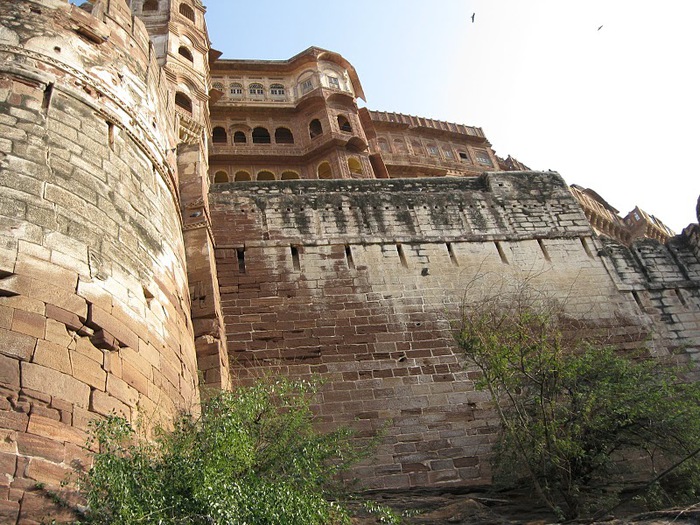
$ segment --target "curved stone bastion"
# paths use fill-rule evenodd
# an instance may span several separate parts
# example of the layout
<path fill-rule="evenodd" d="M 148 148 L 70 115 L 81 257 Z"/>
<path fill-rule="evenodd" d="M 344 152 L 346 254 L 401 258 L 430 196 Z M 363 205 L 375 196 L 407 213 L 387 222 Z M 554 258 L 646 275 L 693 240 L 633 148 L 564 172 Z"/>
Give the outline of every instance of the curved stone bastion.
<path fill-rule="evenodd" d="M 197 376 L 175 169 L 173 110 L 145 28 L 123 0 L 93 3 L 92 14 L 59 0 L 30 1 L 2 0 L 0 4 L 0 472 L 0 523 L 31 523 L 52 516 L 49 505 L 36 486 L 57 487 L 77 461 L 86 461 L 85 446 L 90 419 L 114 412 L 152 425 L 197 402 Z"/>

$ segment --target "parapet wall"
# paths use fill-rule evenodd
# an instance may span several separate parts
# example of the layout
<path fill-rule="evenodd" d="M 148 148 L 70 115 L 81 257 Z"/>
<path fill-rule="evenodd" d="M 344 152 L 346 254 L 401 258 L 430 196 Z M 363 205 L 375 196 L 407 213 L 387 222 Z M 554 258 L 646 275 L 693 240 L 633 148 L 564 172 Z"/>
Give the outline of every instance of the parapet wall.
<path fill-rule="evenodd" d="M 54 516 L 47 499 L 35 490 L 38 483 L 57 488 L 76 461 L 89 461 L 83 449 L 89 420 L 114 411 L 153 424 L 197 403 L 197 377 L 175 170 L 173 116 L 142 22 L 133 19 L 124 0 L 95 3 L 92 15 L 60 0 L 30 1 L 0 0 L 0 260 L 0 472 L 0 523 L 31 523 Z"/>
<path fill-rule="evenodd" d="M 581 329 L 627 347 L 642 345 L 653 328 L 630 293 L 622 293 L 598 254 L 599 247 L 579 206 L 558 174 L 529 172 L 525 173 L 492 173 L 473 179 L 378 180 L 372 181 L 297 181 L 219 185 L 209 194 L 217 252 L 217 264 L 233 379 L 243 381 L 272 372 L 307 378 L 317 374 L 326 381 L 317 413 L 330 427 L 347 423 L 365 437 L 383 428 L 387 435 L 372 460 L 354 473 L 370 488 L 399 488 L 482 484 L 490 481 L 489 455 L 498 424 L 485 394 L 474 389 L 475 372 L 467 368 L 452 338 L 451 325 L 463 304 L 484 297 L 508 282 L 528 279 L 536 287 L 561 300 L 567 313 L 581 321 Z"/>

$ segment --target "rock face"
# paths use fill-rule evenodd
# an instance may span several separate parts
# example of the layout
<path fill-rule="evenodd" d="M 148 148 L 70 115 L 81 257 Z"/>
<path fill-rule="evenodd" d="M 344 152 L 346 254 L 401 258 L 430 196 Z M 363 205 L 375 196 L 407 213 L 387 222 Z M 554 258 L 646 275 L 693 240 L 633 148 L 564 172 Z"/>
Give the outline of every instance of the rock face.
<path fill-rule="evenodd" d="M 91 14 L 61 1 L 26 2 L 0 1 L 0 210 L 0 400 L 0 523 L 47 515 L 46 501 L 31 491 L 38 482 L 57 487 L 77 460 L 85 462 L 86 430 L 90 419 L 114 412 L 154 424 L 198 402 L 196 365 L 174 159 L 171 149 L 175 142 L 168 91 L 164 90 L 160 68 L 151 55 L 148 34 L 123 1 L 110 1 L 108 10 L 98 3 Z"/>

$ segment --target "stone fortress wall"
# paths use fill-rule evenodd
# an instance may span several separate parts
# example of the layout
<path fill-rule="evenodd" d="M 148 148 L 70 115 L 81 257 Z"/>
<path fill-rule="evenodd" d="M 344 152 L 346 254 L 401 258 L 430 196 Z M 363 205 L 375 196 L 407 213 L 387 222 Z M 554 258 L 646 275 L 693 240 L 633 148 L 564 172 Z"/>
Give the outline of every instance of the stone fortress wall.
<path fill-rule="evenodd" d="M 332 62 L 334 70 L 317 71 L 298 108 L 288 101 L 294 144 L 273 135 L 270 143 L 253 141 L 254 127 L 278 128 L 278 101 L 215 104 L 203 7 L 199 0 L 94 0 L 89 13 L 61 0 L 0 0 L 0 522 L 33 524 L 56 515 L 36 485 L 57 487 L 76 461 L 89 461 L 84 445 L 89 421 L 113 411 L 154 424 L 197 405 L 198 376 L 214 387 L 238 383 L 279 372 L 295 377 L 321 376 L 326 382 L 317 409 L 322 425 L 350 424 L 365 438 L 384 428 L 386 433 L 375 458 L 355 471 L 366 487 L 399 489 L 480 484 L 489 482 L 488 454 L 498 426 L 493 413 L 454 345 L 450 325 L 464 301 L 491 292 L 506 280 L 527 278 L 543 290 L 561 299 L 581 329 L 627 348 L 645 345 L 655 355 L 696 359 L 700 345 L 700 227 L 692 226 L 666 245 L 644 240 L 627 248 L 595 236 L 577 201 L 558 174 L 534 172 L 480 172 L 499 163 L 480 129 L 402 115 L 357 110 L 354 99 L 328 82 L 338 67 L 350 72 L 354 96 L 362 93 L 353 68 L 337 54 L 313 48 L 273 67 L 297 71 L 296 61 Z M 256 174 L 271 165 L 277 178 L 293 168 L 302 180 L 256 180 L 214 184 L 217 173 L 232 181 L 240 167 Z M 224 68 L 268 68 L 266 61 L 239 61 Z M 227 143 L 213 141 L 216 125 L 222 127 Z M 321 135 L 313 135 L 312 120 L 321 120 Z M 235 131 L 242 131 L 248 144 L 235 143 Z M 406 125 L 406 143 L 396 142 Z"/>
<path fill-rule="evenodd" d="M 529 279 L 533 286 L 561 300 L 567 314 L 579 321 L 581 330 L 627 349 L 642 346 L 651 335 L 656 356 L 678 351 L 693 357 L 698 349 L 698 261 L 686 241 L 680 238 L 668 249 L 655 242 L 640 244 L 631 251 L 593 239 L 589 224 L 564 181 L 554 173 L 489 173 L 477 178 L 261 182 L 215 185 L 210 196 L 223 310 L 233 375 L 243 381 L 272 372 L 306 378 L 317 376 L 326 382 L 317 413 L 328 426 L 343 424 L 355 427 L 363 437 L 382 430 L 387 434 L 375 457 L 354 472 L 368 488 L 385 489 L 489 483 L 488 453 L 499 425 L 484 393 L 474 390 L 474 371 L 467 368 L 453 341 L 451 325 L 463 304 L 499 288 L 504 281 Z"/>
<path fill-rule="evenodd" d="M 171 418 L 179 409 L 190 409 L 198 402 L 197 371 L 177 186 L 172 99 L 151 48 L 145 27 L 121 0 L 95 4 L 92 15 L 60 0 L 27 1 L 1 0 L 0 9 L 0 311 L 0 523 L 36 523 L 30 520 L 49 515 L 47 500 L 34 490 L 39 482 L 56 488 L 77 460 L 87 461 L 84 447 L 89 420 L 114 411 L 152 423 Z"/>

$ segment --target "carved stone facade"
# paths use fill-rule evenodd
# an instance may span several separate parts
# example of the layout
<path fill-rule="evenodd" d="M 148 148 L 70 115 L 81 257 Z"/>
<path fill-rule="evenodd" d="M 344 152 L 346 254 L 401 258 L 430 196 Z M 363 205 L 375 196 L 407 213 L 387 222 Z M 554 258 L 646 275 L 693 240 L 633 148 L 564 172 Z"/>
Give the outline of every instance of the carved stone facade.
<path fill-rule="evenodd" d="M 700 227 L 693 225 L 665 244 L 649 240 L 625 246 L 596 236 L 626 226 L 613 209 L 574 187 L 574 195 L 557 173 L 531 172 L 514 158 L 499 159 L 480 128 L 357 107 L 356 99 L 364 96 L 356 70 L 340 54 L 313 47 L 285 61 L 221 60 L 210 46 L 200 0 L 97 0 L 80 9 L 64 0 L 0 0 L 0 397 L 0 522 L 29 524 L 68 517 L 46 499 L 36 485 L 56 488 L 77 461 L 90 462 L 84 446 L 89 421 L 113 411 L 157 425 L 182 410 L 197 410 L 199 382 L 224 389 L 273 372 L 326 380 L 316 408 L 321 426 L 353 425 L 362 439 L 384 428 L 385 435 L 374 458 L 354 471 L 367 488 L 407 488 L 488 484 L 490 447 L 498 428 L 487 397 L 474 389 L 474 371 L 467 368 L 453 342 L 449 326 L 468 289 L 480 294 L 498 279 L 526 277 L 564 301 L 567 313 L 584 329 L 626 347 L 646 346 L 650 354 L 700 360 Z M 589 227 L 592 215 L 609 221 Z"/>

